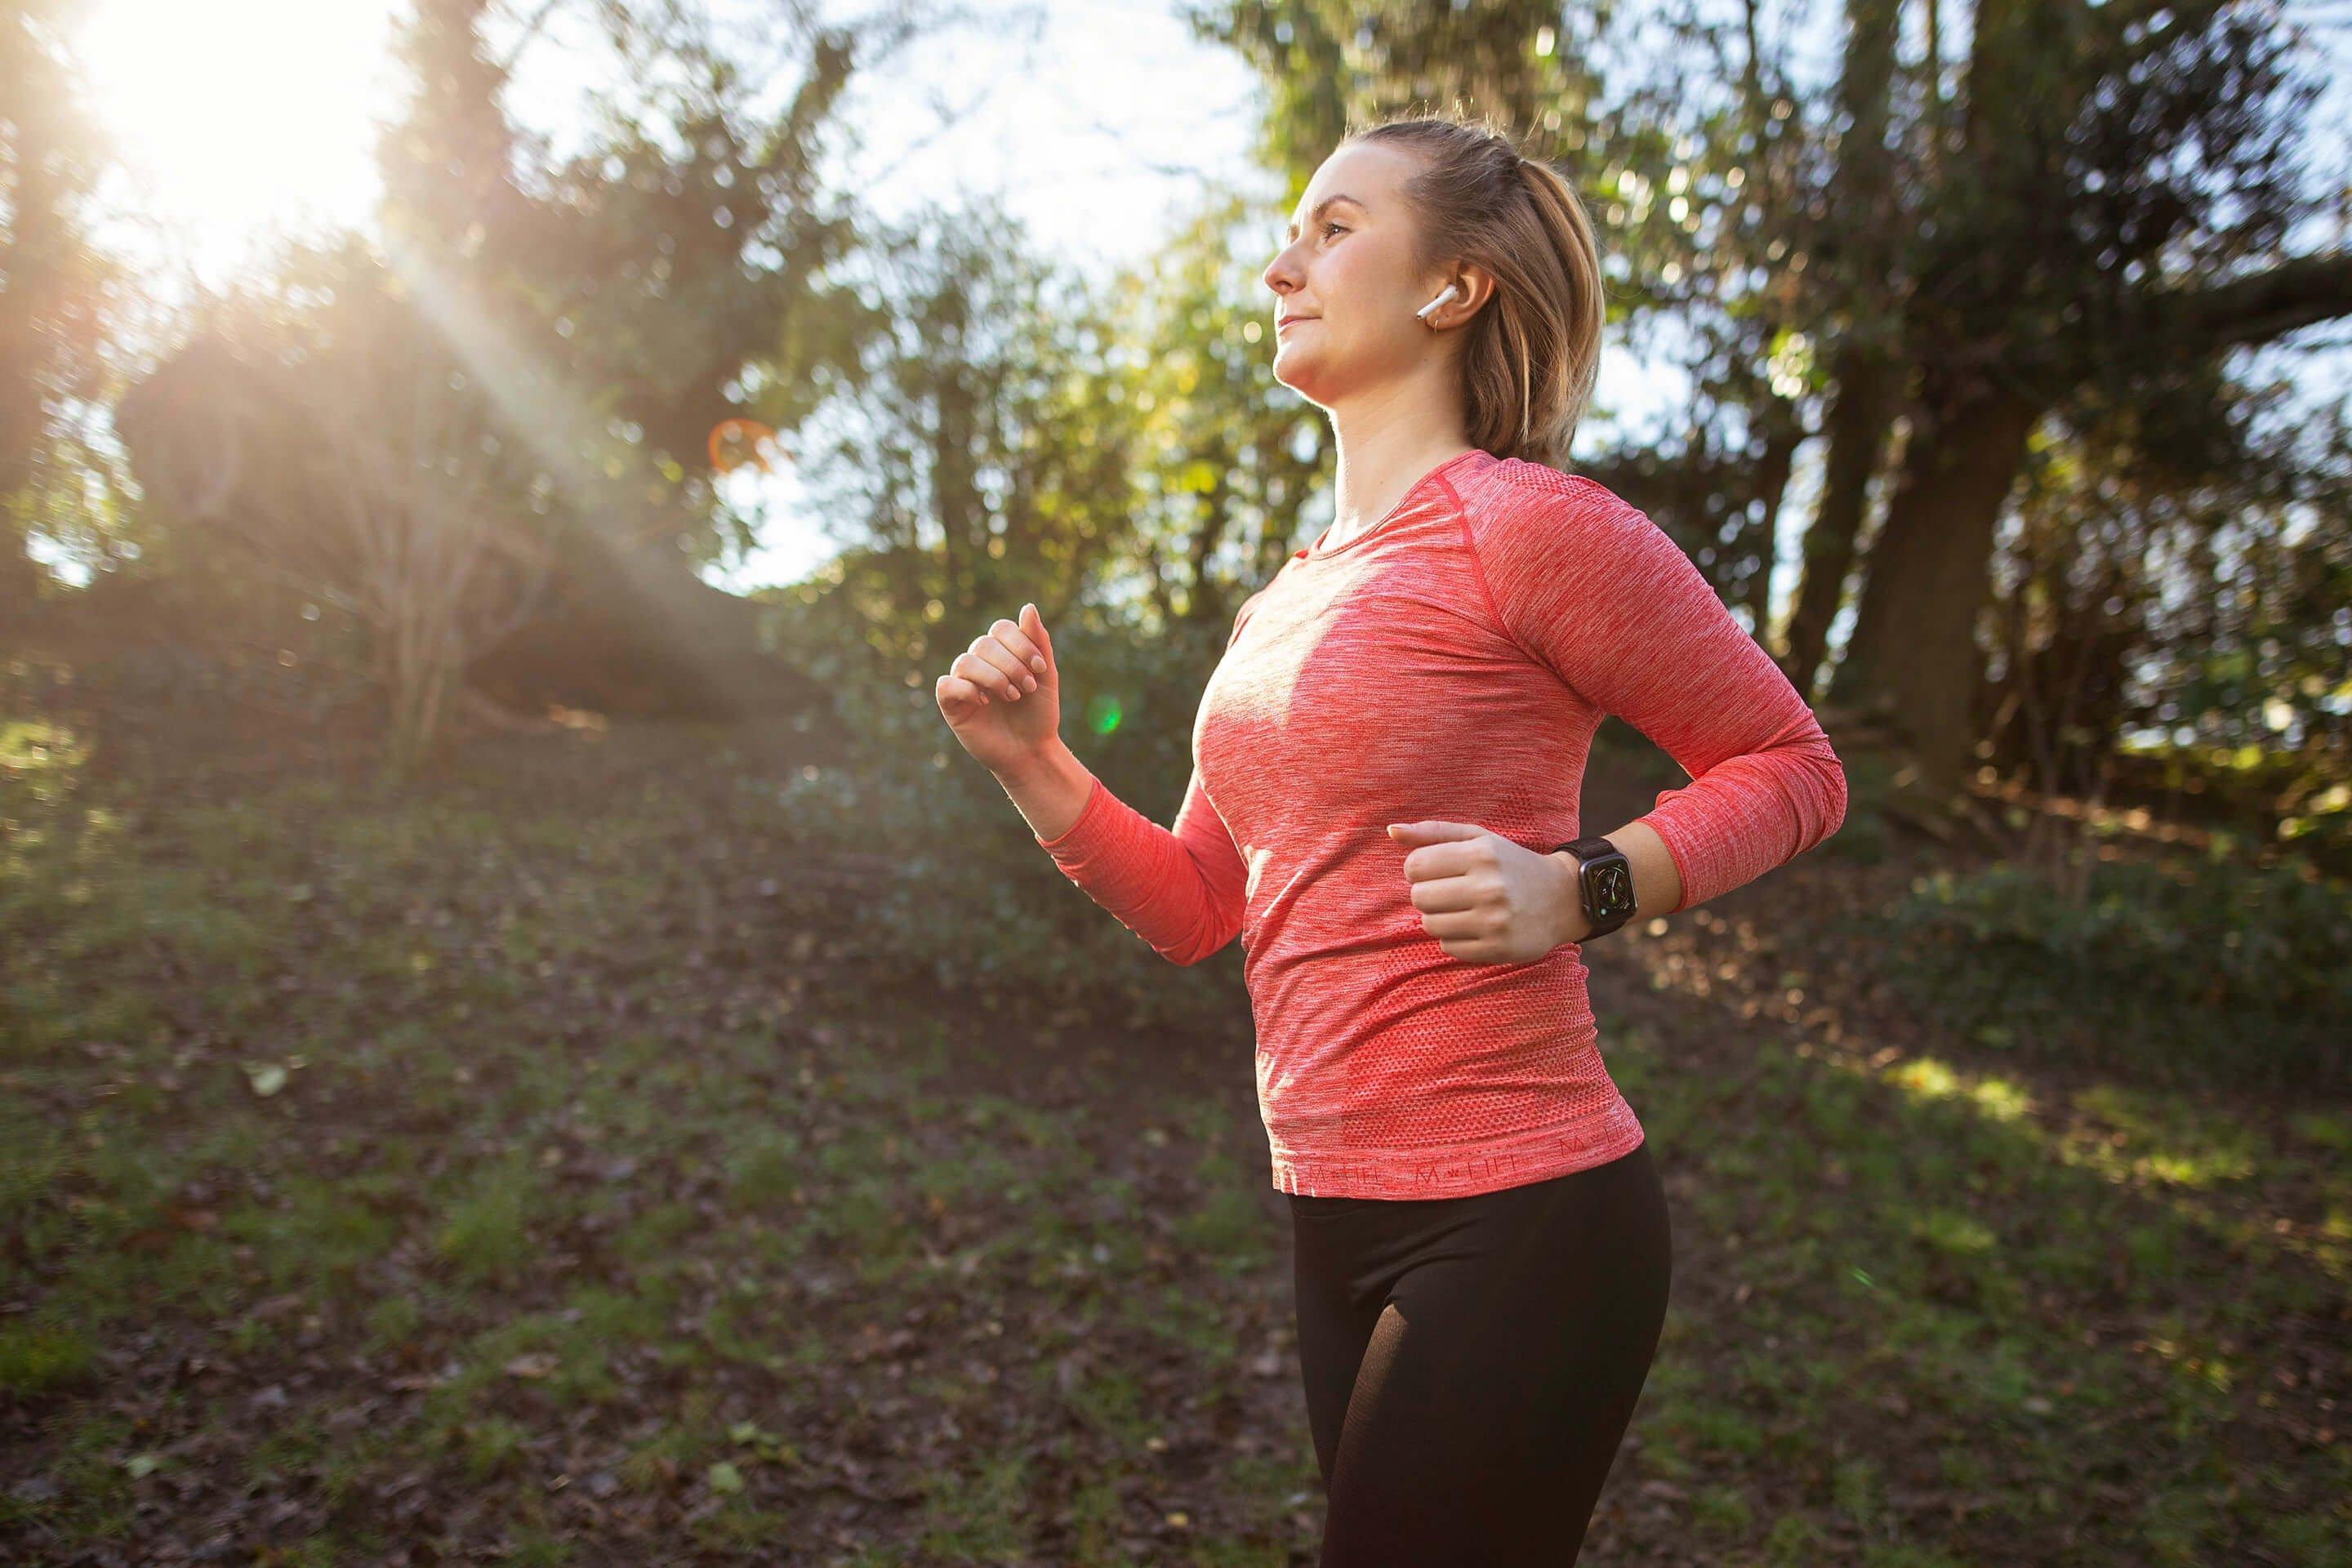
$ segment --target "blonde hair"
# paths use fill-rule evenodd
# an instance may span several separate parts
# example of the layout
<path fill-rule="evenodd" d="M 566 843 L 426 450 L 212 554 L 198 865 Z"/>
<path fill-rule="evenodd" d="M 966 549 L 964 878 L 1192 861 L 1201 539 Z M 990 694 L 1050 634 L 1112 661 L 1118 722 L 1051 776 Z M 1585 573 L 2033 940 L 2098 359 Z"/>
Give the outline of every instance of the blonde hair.
<path fill-rule="evenodd" d="M 1489 305 L 1468 326 L 1460 365 L 1469 441 L 1495 455 L 1564 467 L 1573 434 L 1588 405 L 1597 375 L 1605 307 L 1601 256 L 1586 209 L 1571 187 L 1549 163 L 1523 156 L 1509 138 L 1486 125 L 1439 115 L 1403 115 L 1347 134 L 1340 144 L 1374 143 L 1404 147 L 1417 154 L 1423 167 L 1406 180 L 1402 189 L 1416 216 L 1414 271 L 1433 271 L 1450 260 L 1476 265 L 1491 274 L 1497 283 Z"/>

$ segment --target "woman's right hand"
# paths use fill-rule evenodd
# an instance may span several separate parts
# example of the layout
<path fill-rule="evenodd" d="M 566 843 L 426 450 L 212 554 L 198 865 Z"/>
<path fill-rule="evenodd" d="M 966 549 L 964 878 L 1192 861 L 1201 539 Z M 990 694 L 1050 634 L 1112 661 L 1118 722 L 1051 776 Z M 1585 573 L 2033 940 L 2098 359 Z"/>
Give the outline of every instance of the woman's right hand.
<path fill-rule="evenodd" d="M 935 695 L 942 713 L 963 748 L 980 762 L 1000 774 L 1021 768 L 1043 753 L 1059 733 L 1058 668 L 1054 659 L 1050 637 L 1034 604 L 1024 605 L 1020 622 L 1000 618 L 959 658 L 935 684 Z"/>

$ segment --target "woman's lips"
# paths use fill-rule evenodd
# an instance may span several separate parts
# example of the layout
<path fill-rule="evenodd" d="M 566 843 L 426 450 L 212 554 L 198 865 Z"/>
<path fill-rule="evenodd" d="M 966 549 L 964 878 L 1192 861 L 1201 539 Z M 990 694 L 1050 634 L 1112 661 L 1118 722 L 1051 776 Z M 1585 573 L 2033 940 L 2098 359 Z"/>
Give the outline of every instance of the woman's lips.
<path fill-rule="evenodd" d="M 1309 321 L 1318 319 L 1313 316 L 1299 315 L 1280 319 L 1276 324 L 1277 335 L 1284 330 L 1303 321 Z"/>

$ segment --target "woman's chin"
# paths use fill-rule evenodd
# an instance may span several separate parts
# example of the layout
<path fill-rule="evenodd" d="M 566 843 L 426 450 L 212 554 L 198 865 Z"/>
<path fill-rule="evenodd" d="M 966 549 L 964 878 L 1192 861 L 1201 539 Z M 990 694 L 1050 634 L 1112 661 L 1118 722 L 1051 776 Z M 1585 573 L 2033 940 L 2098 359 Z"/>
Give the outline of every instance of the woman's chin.
<path fill-rule="evenodd" d="M 1318 380 L 1312 357 L 1284 345 L 1278 348 L 1271 363 L 1276 381 L 1314 401 Z"/>

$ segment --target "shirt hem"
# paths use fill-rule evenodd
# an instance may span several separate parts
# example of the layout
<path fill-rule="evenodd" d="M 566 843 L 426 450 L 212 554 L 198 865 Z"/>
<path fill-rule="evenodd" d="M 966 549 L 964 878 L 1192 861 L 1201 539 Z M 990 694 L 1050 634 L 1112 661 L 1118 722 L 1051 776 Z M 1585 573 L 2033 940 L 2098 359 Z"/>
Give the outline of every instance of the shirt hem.
<path fill-rule="evenodd" d="M 1467 1196 L 1527 1184 L 1599 1165 L 1630 1153 L 1645 1141 L 1645 1131 L 1634 1112 L 1622 1099 L 1595 1122 L 1595 1118 L 1476 1142 L 1415 1150 L 1368 1150 L 1298 1153 L 1277 1149 L 1272 1154 L 1271 1186 L 1292 1195 L 1341 1196 L 1406 1200 Z"/>

